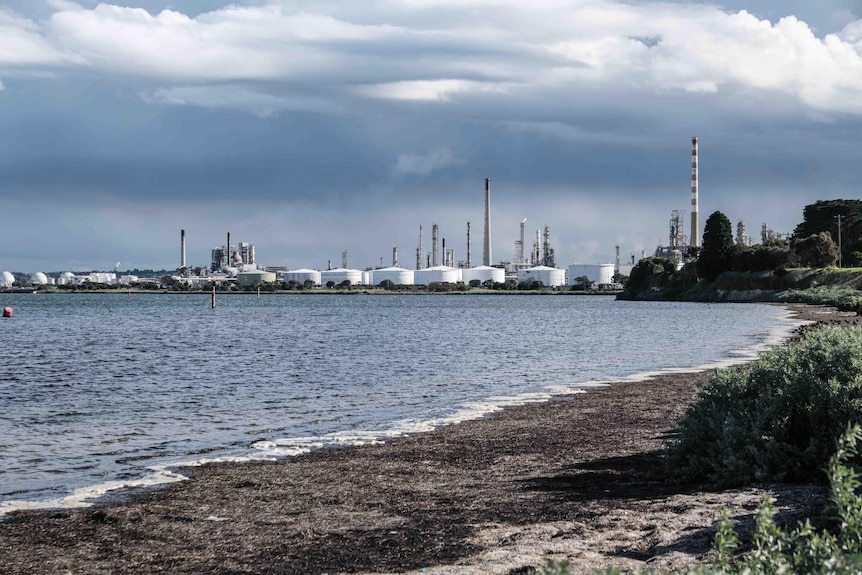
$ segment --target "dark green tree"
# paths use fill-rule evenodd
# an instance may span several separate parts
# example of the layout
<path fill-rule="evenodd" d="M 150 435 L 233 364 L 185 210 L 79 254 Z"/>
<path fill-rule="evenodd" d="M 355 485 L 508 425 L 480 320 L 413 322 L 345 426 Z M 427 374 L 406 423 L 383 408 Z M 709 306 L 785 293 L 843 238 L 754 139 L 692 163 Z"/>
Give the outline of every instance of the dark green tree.
<path fill-rule="evenodd" d="M 838 259 L 838 249 L 830 234 L 824 231 L 817 234 L 813 234 L 803 239 L 794 239 L 792 242 L 792 250 L 797 264 L 803 267 L 820 268 L 828 266 L 835 265 Z"/>
<path fill-rule="evenodd" d="M 661 289 L 664 285 L 669 277 L 676 271 L 676 262 L 670 258 L 652 257 L 640 259 L 633 269 L 626 283 L 624 292 L 627 297 L 636 297 L 639 293 L 648 291 L 654 288 Z"/>
<path fill-rule="evenodd" d="M 736 247 L 734 242 L 731 222 L 722 212 L 716 211 L 707 219 L 703 236 L 702 248 L 697 261 L 697 271 L 700 277 L 710 282 L 714 281 L 721 273 L 731 269 Z"/>
<path fill-rule="evenodd" d="M 821 232 L 828 232 L 837 246 L 839 241 L 838 234 L 838 216 L 841 215 L 841 245 L 842 259 L 848 258 L 853 251 L 862 251 L 862 200 L 852 200 L 836 199 L 834 200 L 822 200 L 806 206 L 803 211 L 803 222 L 796 227 L 793 233 L 794 239 L 804 239 Z"/>

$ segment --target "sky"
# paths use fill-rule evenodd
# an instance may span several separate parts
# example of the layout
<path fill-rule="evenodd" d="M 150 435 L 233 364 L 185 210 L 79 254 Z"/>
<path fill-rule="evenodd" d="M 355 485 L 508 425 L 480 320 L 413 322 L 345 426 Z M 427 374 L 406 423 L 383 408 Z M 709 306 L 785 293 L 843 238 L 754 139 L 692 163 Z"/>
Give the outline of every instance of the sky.
<path fill-rule="evenodd" d="M 473 264 L 481 263 L 485 178 L 490 178 L 493 261 L 513 260 L 522 218 L 526 220 L 528 253 L 537 229 L 549 226 L 558 265 L 612 262 L 618 245 L 624 260 L 667 244 L 671 211 L 684 210 L 689 235 L 691 137 L 699 137 L 700 234 L 709 214 L 719 210 L 759 241 L 761 225 L 789 234 L 802 219 L 803 207 L 820 199 L 859 198 L 862 175 L 862 0 L 720 0 L 716 2 L 633 0 L 213 0 L 128 0 L 116 3 L 81 0 L 0 0 L 0 269 L 18 272 L 177 268 L 180 263 L 180 229 L 186 229 L 188 264 L 208 266 L 211 249 L 230 240 L 255 243 L 258 263 L 291 268 L 340 266 L 344 249 L 353 268 L 388 265 L 397 246 L 400 266 L 414 267 L 421 224 L 426 252 L 431 250 L 431 226 L 435 222 L 458 260 L 466 259 L 466 226 L 471 222 Z"/>

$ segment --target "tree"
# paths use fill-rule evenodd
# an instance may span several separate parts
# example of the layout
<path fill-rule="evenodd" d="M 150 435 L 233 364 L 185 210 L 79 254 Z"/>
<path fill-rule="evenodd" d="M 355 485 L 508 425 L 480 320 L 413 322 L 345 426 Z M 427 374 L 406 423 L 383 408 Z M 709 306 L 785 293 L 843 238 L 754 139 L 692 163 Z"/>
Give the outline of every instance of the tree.
<path fill-rule="evenodd" d="M 592 288 L 592 283 L 590 279 L 585 275 L 574 278 L 571 288 L 573 290 L 588 290 Z"/>
<path fill-rule="evenodd" d="M 676 262 L 670 258 L 652 257 L 648 257 L 640 260 L 632 270 L 625 287 L 625 291 L 628 297 L 633 297 L 640 293 L 648 290 L 652 288 L 659 288 L 663 287 L 668 278 L 676 271 Z"/>
<path fill-rule="evenodd" d="M 710 282 L 714 281 L 721 273 L 731 269 L 734 255 L 736 250 L 731 222 L 722 212 L 716 211 L 707 219 L 703 236 L 703 242 L 697 262 L 697 271 L 700 277 Z"/>
<path fill-rule="evenodd" d="M 836 199 L 834 200 L 822 200 L 806 206 L 803 211 L 803 222 L 796 227 L 793 233 L 794 239 L 804 239 L 824 231 L 829 233 L 834 243 L 838 244 L 838 216 L 841 215 L 841 246 L 842 258 L 848 258 L 853 251 L 862 251 L 862 200 L 850 200 Z"/>
<path fill-rule="evenodd" d="M 792 250 L 796 258 L 797 263 L 804 267 L 819 268 L 834 265 L 838 259 L 838 249 L 829 232 L 824 231 L 817 234 L 813 234 L 803 239 L 794 239 L 792 243 Z"/>

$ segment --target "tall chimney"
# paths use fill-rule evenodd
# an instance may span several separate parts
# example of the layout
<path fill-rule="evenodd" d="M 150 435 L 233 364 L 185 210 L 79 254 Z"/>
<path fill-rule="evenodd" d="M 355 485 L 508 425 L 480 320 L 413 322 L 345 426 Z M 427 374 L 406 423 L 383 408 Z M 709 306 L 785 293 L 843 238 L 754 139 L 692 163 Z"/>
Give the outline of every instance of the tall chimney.
<path fill-rule="evenodd" d="M 485 221 L 484 238 L 483 261 L 483 265 L 487 266 L 491 266 L 492 260 L 491 237 L 490 216 L 490 178 L 485 178 Z"/>
<path fill-rule="evenodd" d="M 439 251 L 438 246 L 438 228 L 437 224 L 432 224 L 432 266 L 435 267 L 439 265 L 438 256 Z"/>
<path fill-rule="evenodd" d="M 225 267 L 230 267 L 231 263 L 231 259 L 230 238 L 230 232 L 227 232 L 227 238 L 226 243 L 227 241 L 225 259 L 226 257 L 226 263 Z"/>
<path fill-rule="evenodd" d="M 692 137 L 691 192 L 691 212 L 690 245 L 693 247 L 700 247 L 698 215 L 698 141 L 697 137 Z"/>
<path fill-rule="evenodd" d="M 186 268 L 186 247 L 185 230 L 181 228 L 181 268 Z"/>
<path fill-rule="evenodd" d="M 423 269 L 423 263 L 422 261 L 424 253 L 423 242 L 423 229 L 421 224 L 419 230 L 419 240 L 417 249 L 416 254 L 416 270 L 420 270 Z"/>
<path fill-rule="evenodd" d="M 442 250 L 443 258 L 442 265 L 446 266 L 448 265 L 447 261 L 446 250 L 446 241 L 444 236 L 442 239 Z"/>
<path fill-rule="evenodd" d="M 520 224 L 520 232 L 521 260 L 516 263 L 522 264 L 520 263 L 525 263 L 526 260 L 524 256 L 524 250 L 523 250 L 525 239 L 525 222 L 528 220 L 525 217 Z"/>
<path fill-rule="evenodd" d="M 468 269 L 472 268 L 471 255 L 471 225 L 469 221 L 467 223 L 467 252 L 466 265 Z"/>
<path fill-rule="evenodd" d="M 397 246 L 393 247 L 392 266 L 394 267 L 398 267 L 398 251 Z"/>

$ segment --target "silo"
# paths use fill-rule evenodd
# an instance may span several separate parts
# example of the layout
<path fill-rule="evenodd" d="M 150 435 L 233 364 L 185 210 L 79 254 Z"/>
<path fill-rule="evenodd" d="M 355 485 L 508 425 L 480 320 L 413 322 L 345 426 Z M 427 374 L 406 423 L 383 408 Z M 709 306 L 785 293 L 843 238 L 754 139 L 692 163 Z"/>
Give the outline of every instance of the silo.
<path fill-rule="evenodd" d="M 35 285 L 45 285 L 49 284 L 47 276 L 41 272 L 37 272 L 32 274 L 30 278 L 30 282 Z"/>
<path fill-rule="evenodd" d="M 391 281 L 395 285 L 414 285 L 414 272 L 400 267 L 389 267 L 387 268 L 372 270 L 371 285 L 379 286 L 383 282 L 387 280 Z"/>
<path fill-rule="evenodd" d="M 321 285 L 321 272 L 316 270 L 306 269 L 298 269 L 283 273 L 283 278 L 285 282 L 295 281 L 303 286 L 307 280 L 313 282 L 313 285 L 317 286 Z"/>
<path fill-rule="evenodd" d="M 8 271 L 3 271 L 0 275 L 0 287 L 8 288 L 12 287 L 15 280 L 14 276 Z"/>
<path fill-rule="evenodd" d="M 530 268 L 519 270 L 518 275 L 518 282 L 521 283 L 527 281 L 540 281 L 546 287 L 558 287 L 566 284 L 565 274 L 565 270 L 543 266 L 536 266 Z"/>
<path fill-rule="evenodd" d="M 414 281 L 415 285 L 429 285 L 433 283 L 457 283 L 462 280 L 460 270 L 446 266 L 433 266 L 428 268 L 414 272 Z"/>
<path fill-rule="evenodd" d="M 271 283 L 276 281 L 276 273 L 260 270 L 238 272 L 236 276 L 237 284 L 242 287 L 251 287 L 265 283 Z"/>
<path fill-rule="evenodd" d="M 497 268 L 485 265 L 462 270 L 462 278 L 465 283 L 469 283 L 474 280 L 478 280 L 483 284 L 487 281 L 492 281 L 495 283 L 505 283 L 505 270 L 501 268 Z"/>
<path fill-rule="evenodd" d="M 587 277 L 592 283 L 600 285 L 613 283 L 614 268 L 614 264 L 609 263 L 603 264 L 573 264 L 568 266 L 569 276 L 569 285 L 576 285 L 578 277 Z"/>
<path fill-rule="evenodd" d="M 57 281 L 58 285 L 71 285 L 75 283 L 76 276 L 70 271 L 67 271 L 60 274 Z"/>
<path fill-rule="evenodd" d="M 363 278 L 363 272 L 360 270 L 345 268 L 337 268 L 332 270 L 328 270 L 321 272 L 321 285 L 326 285 L 331 281 L 334 285 L 338 285 L 344 282 L 345 280 L 350 282 L 350 285 L 361 285 Z"/>

